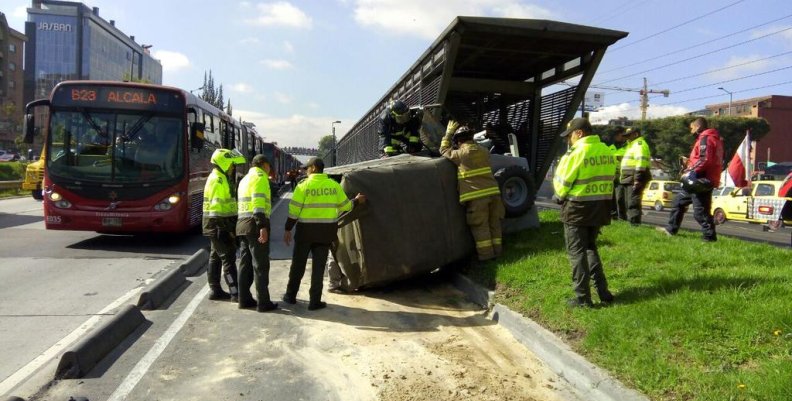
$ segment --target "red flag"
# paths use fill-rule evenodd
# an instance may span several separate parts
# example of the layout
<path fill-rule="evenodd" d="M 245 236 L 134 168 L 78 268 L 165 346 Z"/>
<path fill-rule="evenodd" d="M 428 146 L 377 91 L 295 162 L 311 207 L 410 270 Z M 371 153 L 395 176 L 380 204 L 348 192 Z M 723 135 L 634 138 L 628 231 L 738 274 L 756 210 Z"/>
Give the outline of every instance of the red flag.
<path fill-rule="evenodd" d="M 732 185 L 739 188 L 749 186 L 751 174 L 750 151 L 750 134 L 748 132 L 738 148 L 728 166 L 727 185 Z"/>

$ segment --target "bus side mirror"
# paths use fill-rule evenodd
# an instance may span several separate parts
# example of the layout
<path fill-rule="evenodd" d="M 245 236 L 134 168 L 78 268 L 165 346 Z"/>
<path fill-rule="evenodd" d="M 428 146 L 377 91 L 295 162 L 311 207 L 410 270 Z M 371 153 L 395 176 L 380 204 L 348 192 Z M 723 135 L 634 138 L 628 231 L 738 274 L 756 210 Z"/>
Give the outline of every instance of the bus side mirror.
<path fill-rule="evenodd" d="M 31 144 L 34 140 L 35 130 L 34 118 L 33 114 L 25 114 L 25 135 L 23 141 L 25 143 Z"/>
<path fill-rule="evenodd" d="M 202 149 L 204 146 L 204 137 L 205 123 L 195 122 L 190 124 L 190 133 L 191 149 Z"/>

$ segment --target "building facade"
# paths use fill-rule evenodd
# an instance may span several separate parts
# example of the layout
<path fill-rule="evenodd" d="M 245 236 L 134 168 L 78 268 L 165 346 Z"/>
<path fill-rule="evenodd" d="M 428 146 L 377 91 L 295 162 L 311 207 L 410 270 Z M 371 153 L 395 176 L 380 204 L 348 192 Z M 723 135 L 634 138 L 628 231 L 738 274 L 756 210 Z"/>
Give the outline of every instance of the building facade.
<path fill-rule="evenodd" d="M 162 84 L 162 64 L 149 55 L 148 46 L 136 43 L 133 36 L 129 36 L 117 28 L 114 20 L 106 21 L 99 16 L 99 7 L 90 8 L 78 2 L 43 0 L 32 0 L 32 7 L 28 9 L 28 20 L 25 25 L 25 31 L 29 44 L 26 49 L 25 94 L 26 101 L 48 97 L 53 87 L 58 83 L 65 80 L 87 80 L 140 81 L 155 84 Z"/>
<path fill-rule="evenodd" d="M 21 33 L 9 27 L 4 13 L 0 12 L 0 149 L 15 150 L 15 139 L 22 134 L 24 107 L 23 87 L 24 83 L 24 71 L 23 60 L 26 37 Z"/>
<path fill-rule="evenodd" d="M 792 118 L 792 96 L 769 95 L 767 96 L 734 101 L 730 103 L 722 103 L 705 106 L 716 116 L 732 116 L 765 118 L 770 126 L 770 132 L 763 138 L 756 142 L 755 157 L 755 167 L 760 168 L 770 161 L 777 163 L 782 162 L 792 161 Z"/>

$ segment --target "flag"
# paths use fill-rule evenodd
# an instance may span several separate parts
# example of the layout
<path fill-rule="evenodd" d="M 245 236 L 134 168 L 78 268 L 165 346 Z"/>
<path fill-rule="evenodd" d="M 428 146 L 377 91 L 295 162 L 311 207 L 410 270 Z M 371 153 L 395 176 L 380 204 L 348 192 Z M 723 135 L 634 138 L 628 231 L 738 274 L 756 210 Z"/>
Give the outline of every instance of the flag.
<path fill-rule="evenodd" d="M 726 185 L 738 188 L 749 186 L 751 177 L 750 140 L 750 132 L 747 132 L 745 137 L 739 146 L 728 166 L 728 174 L 726 174 Z"/>

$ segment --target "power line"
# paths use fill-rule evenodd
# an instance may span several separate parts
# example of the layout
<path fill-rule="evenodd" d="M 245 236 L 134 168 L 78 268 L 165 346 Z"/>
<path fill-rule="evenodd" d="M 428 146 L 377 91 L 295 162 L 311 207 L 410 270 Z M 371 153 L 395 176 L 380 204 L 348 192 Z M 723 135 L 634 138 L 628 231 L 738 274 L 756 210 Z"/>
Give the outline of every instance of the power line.
<path fill-rule="evenodd" d="M 709 84 L 703 85 L 682 90 L 678 90 L 673 93 L 677 94 L 687 92 L 712 86 L 719 85 L 725 83 L 737 81 L 754 77 L 768 74 L 776 72 L 785 70 L 792 69 L 792 65 L 760 73 L 753 74 L 737 78 L 726 80 L 721 81 Z"/>
<path fill-rule="evenodd" d="M 644 74 L 648 72 L 654 71 L 676 65 L 705 56 L 709 55 L 745 44 L 787 31 L 792 30 L 792 27 L 788 27 L 783 29 L 735 44 L 717 49 L 701 54 L 677 61 L 653 68 L 636 73 L 597 83 L 599 85 L 620 80 L 631 77 Z"/>
<path fill-rule="evenodd" d="M 593 25 L 600 24 L 604 22 L 612 19 L 618 16 L 622 16 L 630 11 L 634 10 L 648 1 L 649 0 L 644 0 L 637 3 L 633 0 L 624 3 L 617 7 L 612 11 L 611 15 L 605 15 L 596 19 L 591 22 Z"/>
<path fill-rule="evenodd" d="M 709 44 L 726 38 L 744 33 L 766 25 L 767 25 L 792 17 L 792 13 L 785 16 L 760 24 L 710 40 L 705 41 L 700 43 L 653 57 L 640 61 L 606 70 L 602 72 L 598 72 L 598 74 L 605 74 L 633 66 L 638 65 L 674 54 L 679 53 Z"/>
<path fill-rule="evenodd" d="M 746 0 L 739 0 L 735 2 L 710 12 L 700 16 L 698 16 L 684 22 L 661 31 L 643 38 L 614 49 L 611 51 L 617 51 L 652 38 L 668 32 L 693 22 L 700 20 L 700 19 L 711 15 L 724 10 L 745 1 Z"/>
<path fill-rule="evenodd" d="M 657 83 L 654 85 L 659 85 L 667 83 L 675 82 L 696 77 L 713 73 L 743 66 L 779 57 L 790 54 L 792 54 L 792 51 L 788 51 L 786 52 L 767 57 L 746 62 L 726 67 L 711 70 L 700 73 L 678 78 Z"/>

